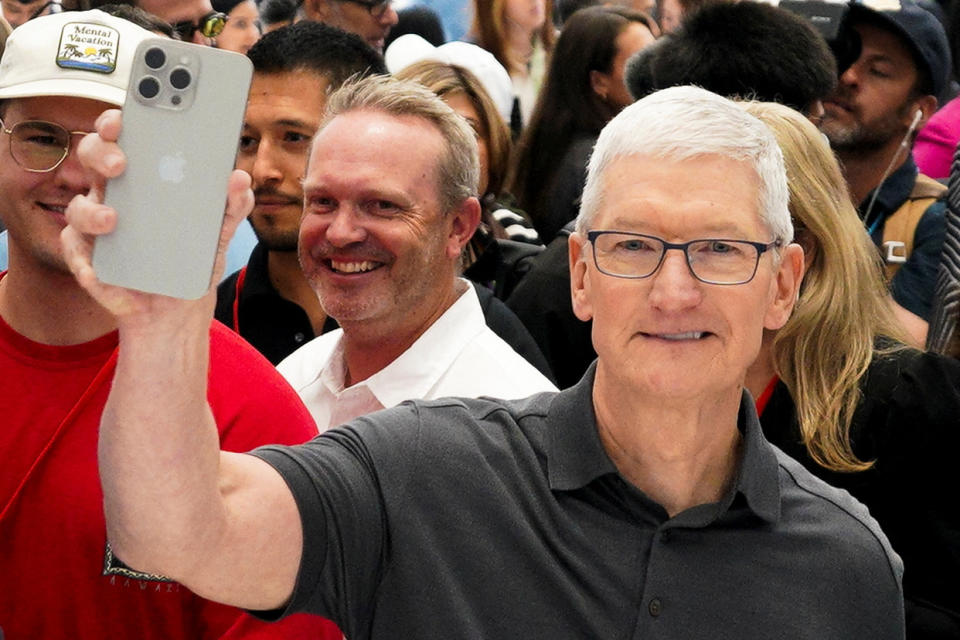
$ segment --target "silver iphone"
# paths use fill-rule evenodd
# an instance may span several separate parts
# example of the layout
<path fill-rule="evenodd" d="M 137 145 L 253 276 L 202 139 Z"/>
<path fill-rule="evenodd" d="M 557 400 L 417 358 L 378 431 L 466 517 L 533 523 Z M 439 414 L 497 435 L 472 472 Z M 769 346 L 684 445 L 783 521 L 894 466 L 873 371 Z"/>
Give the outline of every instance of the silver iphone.
<path fill-rule="evenodd" d="M 187 299 L 201 298 L 210 286 L 224 212 L 229 176 L 234 166 L 253 67 L 245 56 L 204 46 L 159 38 L 142 42 L 137 50 L 123 111 L 123 128 L 118 142 L 128 158 L 125 173 L 108 182 L 104 201 L 118 212 L 116 231 L 97 239 L 92 262 L 101 281 L 130 288 Z"/>

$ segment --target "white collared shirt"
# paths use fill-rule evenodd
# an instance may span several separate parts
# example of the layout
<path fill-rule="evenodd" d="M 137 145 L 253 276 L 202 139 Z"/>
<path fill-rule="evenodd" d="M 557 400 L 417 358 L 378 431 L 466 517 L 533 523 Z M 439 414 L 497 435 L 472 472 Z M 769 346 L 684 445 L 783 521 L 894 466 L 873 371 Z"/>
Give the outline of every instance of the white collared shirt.
<path fill-rule="evenodd" d="M 345 388 L 346 370 L 343 348 L 343 330 L 339 329 L 319 336 L 294 352 L 278 365 L 278 370 L 295 389 L 313 415 L 321 432 L 364 414 L 397 405 L 408 399 L 431 399 L 450 396 L 467 397 L 489 396 L 506 399 L 521 398 L 543 391 L 555 391 L 556 387 L 487 326 L 474 287 L 469 285 L 464 293 L 404 352 L 386 367 L 363 381 Z"/>

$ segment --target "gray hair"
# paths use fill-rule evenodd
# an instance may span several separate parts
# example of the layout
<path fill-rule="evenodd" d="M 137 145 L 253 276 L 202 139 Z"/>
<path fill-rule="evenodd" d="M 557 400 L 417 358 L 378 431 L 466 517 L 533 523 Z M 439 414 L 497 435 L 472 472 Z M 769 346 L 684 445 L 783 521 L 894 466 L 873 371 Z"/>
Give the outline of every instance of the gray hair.
<path fill-rule="evenodd" d="M 627 107 L 605 126 L 599 137 L 589 162 L 588 174 L 575 227 L 581 232 L 588 230 L 593 218 L 603 201 L 603 175 L 608 166 L 619 157 L 632 155 L 647 156 L 674 161 L 681 161 L 705 155 L 718 155 L 739 161 L 749 162 L 756 172 L 760 183 L 758 202 L 761 219 L 777 240 L 788 244 L 793 238 L 793 228 L 788 208 L 789 195 L 783 156 L 772 133 L 761 121 L 746 112 L 732 101 L 698 87 L 686 86 L 666 89 L 652 94 Z"/>
<path fill-rule="evenodd" d="M 349 80 L 329 96 L 324 117 L 318 129 L 318 134 L 336 117 L 352 111 L 365 110 L 380 111 L 393 116 L 413 116 L 427 121 L 438 129 L 444 141 L 445 152 L 437 161 L 437 192 L 442 211 L 446 213 L 455 209 L 466 199 L 477 194 L 479 182 L 479 158 L 476 137 L 468 123 L 433 92 L 416 82 L 398 80 L 388 76 L 371 76 L 365 78 Z"/>

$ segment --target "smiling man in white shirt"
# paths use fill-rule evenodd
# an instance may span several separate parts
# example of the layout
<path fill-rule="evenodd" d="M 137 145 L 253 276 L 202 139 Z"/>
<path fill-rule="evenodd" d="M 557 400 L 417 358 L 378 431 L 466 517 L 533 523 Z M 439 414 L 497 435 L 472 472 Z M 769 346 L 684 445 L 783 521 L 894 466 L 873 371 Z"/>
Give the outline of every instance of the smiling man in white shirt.
<path fill-rule="evenodd" d="M 553 384 L 487 327 L 474 287 L 457 275 L 461 252 L 479 223 L 479 203 L 475 195 L 479 172 L 475 138 L 467 123 L 425 88 L 382 79 L 333 96 L 314 142 L 304 184 L 304 213 L 300 227 L 299 248 L 301 265 L 327 314 L 336 319 L 342 329 L 322 335 L 289 356 L 279 367 L 311 410 L 321 431 L 353 418 L 413 398 L 428 399 L 452 395 L 476 397 L 481 395 L 515 398 L 554 388 Z"/>

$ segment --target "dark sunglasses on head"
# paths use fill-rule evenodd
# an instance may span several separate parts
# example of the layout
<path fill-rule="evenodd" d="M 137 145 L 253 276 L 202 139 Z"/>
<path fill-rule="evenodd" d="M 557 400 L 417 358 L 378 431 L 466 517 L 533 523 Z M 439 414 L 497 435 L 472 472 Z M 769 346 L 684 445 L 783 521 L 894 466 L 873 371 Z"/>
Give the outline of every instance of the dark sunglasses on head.
<path fill-rule="evenodd" d="M 221 34 L 228 18 L 226 14 L 214 11 L 204 16 L 199 23 L 194 21 L 185 21 L 172 24 L 174 30 L 183 41 L 191 41 L 196 31 L 200 31 L 203 36 L 207 38 L 214 38 Z"/>

